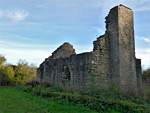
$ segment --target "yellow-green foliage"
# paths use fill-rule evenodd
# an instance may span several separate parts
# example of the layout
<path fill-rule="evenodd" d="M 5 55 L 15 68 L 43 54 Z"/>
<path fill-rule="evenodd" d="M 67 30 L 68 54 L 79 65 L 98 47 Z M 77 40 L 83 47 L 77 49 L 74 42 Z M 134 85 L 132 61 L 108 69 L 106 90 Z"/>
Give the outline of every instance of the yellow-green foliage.
<path fill-rule="evenodd" d="M 29 66 L 28 67 L 28 63 L 24 61 L 20 60 L 17 66 L 14 70 L 15 72 L 15 76 L 14 74 L 15 78 L 15 81 L 19 83 L 24 83 L 29 81 L 37 79 L 36 78 L 36 67 L 32 66 L 33 67 Z"/>
<path fill-rule="evenodd" d="M 6 58 L 4 56 L 0 55 L 0 67 L 6 60 Z"/>
<path fill-rule="evenodd" d="M 15 73 L 14 72 L 14 71 L 12 67 L 8 65 L 9 66 L 5 65 L 7 66 L 1 66 L 0 71 L 1 74 L 4 75 L 8 76 L 10 79 L 13 79 Z"/>
<path fill-rule="evenodd" d="M 23 60 L 19 60 L 18 64 L 17 65 L 17 66 L 12 65 L 4 64 L 6 60 L 4 56 L 1 55 L 0 58 L 0 76 L 1 74 L 0 79 L 0 85 L 11 85 L 10 84 L 11 83 L 15 85 L 16 84 L 22 84 L 36 79 L 36 67 L 32 65 L 30 67 L 27 62 Z M 7 83 L 9 82 L 9 84 Z"/>

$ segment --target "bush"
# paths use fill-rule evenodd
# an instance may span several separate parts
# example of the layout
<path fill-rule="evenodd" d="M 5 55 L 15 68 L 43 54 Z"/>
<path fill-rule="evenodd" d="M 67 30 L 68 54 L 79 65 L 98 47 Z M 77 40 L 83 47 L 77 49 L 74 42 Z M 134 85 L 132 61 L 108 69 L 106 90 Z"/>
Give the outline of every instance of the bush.
<path fill-rule="evenodd" d="M 8 66 L 1 66 L 0 69 L 0 85 L 3 86 L 10 85 L 14 85 L 14 72 L 12 67 Z"/>
<path fill-rule="evenodd" d="M 32 67 L 28 65 L 29 64 L 25 61 L 21 60 L 18 62 L 18 64 L 15 69 L 14 72 L 15 70 L 15 76 L 14 74 L 15 78 L 15 81 L 20 84 L 22 84 L 36 79 L 36 67 L 32 66 Z"/>
<path fill-rule="evenodd" d="M 14 83 L 8 76 L 4 75 L 0 75 L 0 86 L 7 86 L 14 85 Z"/>
<path fill-rule="evenodd" d="M 47 89 L 49 92 L 63 92 L 63 90 L 60 86 L 56 84 L 57 85 L 53 85 Z"/>
<path fill-rule="evenodd" d="M 143 96 L 144 100 L 145 100 L 150 103 L 150 86 L 143 86 Z"/>
<path fill-rule="evenodd" d="M 42 85 L 37 85 L 34 89 L 33 87 L 32 94 L 37 95 L 41 95 L 41 91 L 46 88 Z M 28 87 L 29 87 L 29 86 L 28 85 Z"/>
<path fill-rule="evenodd" d="M 40 82 L 38 82 L 34 80 L 26 83 L 25 82 L 25 86 L 30 86 L 35 87 L 40 84 L 38 83 Z"/>
<path fill-rule="evenodd" d="M 32 86 L 26 86 L 23 90 L 26 92 L 32 92 L 33 89 Z"/>
<path fill-rule="evenodd" d="M 18 64 L 17 66 L 13 65 L 6 64 L 5 61 L 6 63 L 6 58 L 4 56 L 0 55 L 0 75 L 1 73 L 0 80 L 0 85 L 8 85 L 15 84 L 15 85 L 19 84 L 23 84 L 30 81 L 35 80 L 36 80 L 36 72 L 37 68 L 36 67 L 32 65 L 28 65 L 28 63 L 27 62 L 23 60 L 19 60 Z"/>

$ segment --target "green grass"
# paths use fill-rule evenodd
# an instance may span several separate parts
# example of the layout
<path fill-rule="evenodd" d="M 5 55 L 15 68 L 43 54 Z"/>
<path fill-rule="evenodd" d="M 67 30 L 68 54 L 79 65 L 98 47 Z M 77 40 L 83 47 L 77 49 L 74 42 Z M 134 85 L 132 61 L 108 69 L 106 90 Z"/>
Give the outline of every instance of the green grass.
<path fill-rule="evenodd" d="M 39 96 L 33 96 L 32 94 L 21 91 L 14 87 L 0 87 L 0 113 L 98 113 L 87 108 L 79 106 L 64 100 L 62 101 L 61 99 L 60 101 L 53 98 L 46 99 Z"/>
<path fill-rule="evenodd" d="M 95 92 L 91 93 L 94 94 L 93 96 L 80 94 L 78 93 L 60 92 L 58 92 L 62 90 L 57 90 L 60 88 L 52 87 L 46 87 L 46 85 L 44 84 L 40 84 L 33 87 L 31 85 L 25 86 L 18 86 L 18 90 L 19 89 L 32 94 L 35 95 L 41 96 L 44 98 L 53 98 L 61 100 L 68 100 L 69 102 L 88 107 L 89 108 L 98 112 L 105 113 L 126 113 L 149 113 L 150 109 L 150 105 L 144 101 L 142 100 L 140 100 L 136 97 L 128 97 L 121 95 L 120 94 L 120 98 L 117 98 L 118 95 L 117 95 L 112 92 L 110 94 L 110 91 L 100 92 L 97 94 L 96 92 L 94 93 Z M 109 97 L 107 96 L 105 97 L 104 98 L 104 93 L 108 95 L 108 94 L 112 96 Z M 96 97 L 94 96 L 96 94 Z M 98 95 L 99 94 L 99 97 Z"/>

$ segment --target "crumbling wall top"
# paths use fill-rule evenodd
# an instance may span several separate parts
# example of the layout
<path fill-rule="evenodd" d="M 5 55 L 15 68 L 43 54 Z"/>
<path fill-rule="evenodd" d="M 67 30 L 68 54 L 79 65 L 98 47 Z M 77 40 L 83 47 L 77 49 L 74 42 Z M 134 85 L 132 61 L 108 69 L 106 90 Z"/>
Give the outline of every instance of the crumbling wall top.
<path fill-rule="evenodd" d="M 121 4 L 120 3 L 119 7 L 123 7 L 128 9 L 131 10 L 133 9 L 129 9 L 131 8 L 125 6 Z"/>
<path fill-rule="evenodd" d="M 75 50 L 71 44 L 67 42 L 65 42 L 65 43 L 56 49 L 52 54 L 53 55 L 49 57 L 48 60 L 56 59 L 60 58 L 69 57 L 72 55 L 76 54 Z"/>

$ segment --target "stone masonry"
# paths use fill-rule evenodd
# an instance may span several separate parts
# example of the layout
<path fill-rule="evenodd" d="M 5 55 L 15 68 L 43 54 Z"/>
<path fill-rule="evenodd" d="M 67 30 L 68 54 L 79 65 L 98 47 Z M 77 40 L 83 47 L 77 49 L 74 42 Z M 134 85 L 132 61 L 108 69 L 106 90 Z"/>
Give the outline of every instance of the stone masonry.
<path fill-rule="evenodd" d="M 103 76 L 109 80 L 115 80 L 116 84 L 124 91 L 128 93 L 134 93 L 134 94 L 139 92 L 141 88 L 141 61 L 140 59 L 136 59 L 135 54 L 134 34 L 133 15 L 133 11 L 129 8 L 122 5 L 120 5 L 111 9 L 107 17 L 106 18 L 106 29 L 105 34 L 97 38 L 97 40 L 93 42 L 94 46 L 93 51 L 91 52 L 84 53 L 80 54 L 76 54 L 74 49 L 73 46 L 68 43 L 65 43 L 52 53 L 52 56 L 48 57 L 40 66 L 37 70 L 37 80 L 40 82 L 44 82 L 52 84 L 67 83 L 65 82 L 69 83 L 74 86 L 81 88 L 85 87 L 89 80 L 89 74 L 93 69 L 95 72 L 95 77 L 99 77 Z"/>

